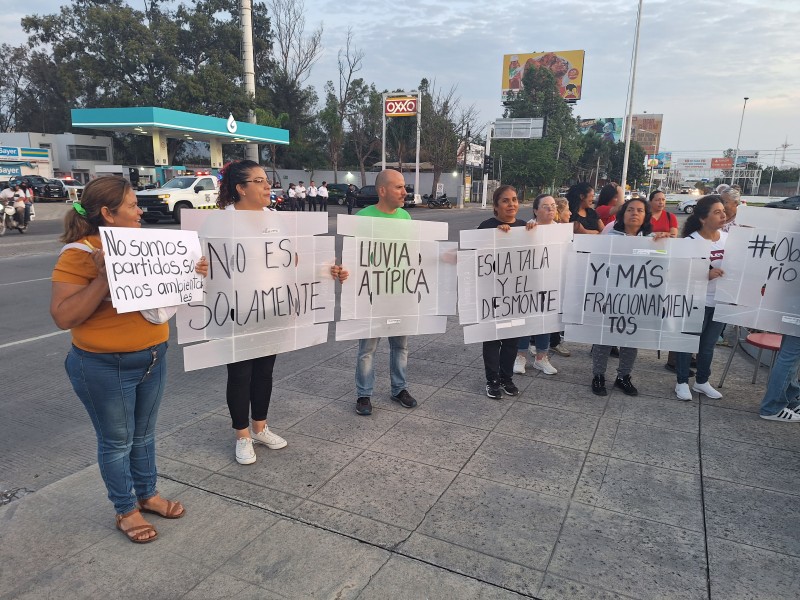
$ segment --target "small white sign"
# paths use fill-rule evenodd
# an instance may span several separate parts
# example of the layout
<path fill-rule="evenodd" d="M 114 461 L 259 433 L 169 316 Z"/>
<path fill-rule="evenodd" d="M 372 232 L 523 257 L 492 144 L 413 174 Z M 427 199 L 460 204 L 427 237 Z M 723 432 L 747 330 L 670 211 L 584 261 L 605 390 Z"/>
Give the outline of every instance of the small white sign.
<path fill-rule="evenodd" d="M 152 230 L 122 227 L 101 227 L 100 232 L 112 304 L 118 312 L 123 313 L 178 305 L 201 299 L 204 284 L 203 278 L 195 272 L 195 266 L 202 253 L 197 232 L 190 231 Z"/>

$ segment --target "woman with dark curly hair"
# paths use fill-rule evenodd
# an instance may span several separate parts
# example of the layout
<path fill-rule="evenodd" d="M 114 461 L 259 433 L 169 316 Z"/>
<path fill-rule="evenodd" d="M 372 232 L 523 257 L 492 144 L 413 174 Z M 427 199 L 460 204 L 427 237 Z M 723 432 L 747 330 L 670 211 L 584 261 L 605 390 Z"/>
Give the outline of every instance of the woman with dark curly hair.
<path fill-rule="evenodd" d="M 276 356 L 270 355 L 227 364 L 228 376 L 226 390 L 226 398 L 236 438 L 235 456 L 238 463 L 245 465 L 254 463 L 256 459 L 253 442 L 260 443 L 273 450 L 285 447 L 287 443 L 285 439 L 271 431 L 267 424 L 267 415 L 272 393 L 273 373 Z M 224 210 L 249 211 L 270 210 L 271 184 L 263 168 L 256 162 L 249 160 L 231 162 L 223 168 L 217 205 Z"/>
<path fill-rule="evenodd" d="M 577 234 L 599 234 L 602 230 L 602 226 L 597 212 L 592 208 L 594 196 L 594 188 L 587 182 L 580 182 L 570 187 L 566 195 L 571 215 L 570 219 L 574 224 L 574 232 Z"/>

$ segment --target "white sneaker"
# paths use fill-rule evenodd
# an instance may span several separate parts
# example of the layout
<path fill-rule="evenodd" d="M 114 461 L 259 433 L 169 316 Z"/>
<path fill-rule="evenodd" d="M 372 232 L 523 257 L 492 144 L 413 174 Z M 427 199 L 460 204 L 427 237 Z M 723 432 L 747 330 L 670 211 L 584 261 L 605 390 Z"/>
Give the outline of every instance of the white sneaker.
<path fill-rule="evenodd" d="M 253 445 L 253 440 L 250 438 L 237 438 L 236 445 L 236 449 L 235 453 L 237 462 L 244 465 L 251 464 L 256 461 L 256 456 Z"/>
<path fill-rule="evenodd" d="M 549 361 L 549 358 L 545 355 L 541 360 L 537 359 L 534 361 L 533 366 L 537 369 L 548 375 L 557 374 L 558 371 L 552 365 Z"/>
<path fill-rule="evenodd" d="M 759 415 L 762 419 L 785 422 L 800 422 L 800 414 L 788 408 L 784 408 L 778 413 L 774 415 Z"/>
<path fill-rule="evenodd" d="M 723 397 L 722 394 L 712 387 L 709 382 L 701 384 L 695 383 L 692 388 L 696 392 L 704 394 L 707 398 L 712 399 L 720 399 Z"/>
<path fill-rule="evenodd" d="M 513 368 L 513 373 L 518 374 L 526 374 L 525 366 L 526 368 L 526 356 L 518 354 L 515 360 Z"/>
<path fill-rule="evenodd" d="M 692 395 L 688 383 L 677 383 L 675 386 L 675 392 L 678 399 L 684 401 L 692 401 Z"/>
<path fill-rule="evenodd" d="M 268 427 L 267 427 L 261 432 L 257 433 L 251 430 L 252 440 L 265 445 L 272 450 L 283 448 L 287 445 L 287 441 L 278 435 L 270 431 Z"/>

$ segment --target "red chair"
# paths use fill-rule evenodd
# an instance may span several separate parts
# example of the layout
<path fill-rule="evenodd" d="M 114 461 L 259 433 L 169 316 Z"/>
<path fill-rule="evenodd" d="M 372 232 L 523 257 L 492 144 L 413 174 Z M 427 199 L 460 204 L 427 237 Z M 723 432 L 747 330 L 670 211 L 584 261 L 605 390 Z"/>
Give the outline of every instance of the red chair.
<path fill-rule="evenodd" d="M 759 349 L 755 363 L 755 366 L 751 383 L 755 384 L 761 361 L 762 354 L 765 349 L 772 352 L 769 368 L 769 375 L 771 373 L 777 353 L 780 348 L 782 340 L 782 335 L 771 333 L 749 333 L 743 341 Z M 722 387 L 735 353 L 738 348 L 743 348 L 739 333 L 739 327 L 736 325 L 735 338 L 736 342 L 732 350 L 719 383 L 718 387 Z"/>

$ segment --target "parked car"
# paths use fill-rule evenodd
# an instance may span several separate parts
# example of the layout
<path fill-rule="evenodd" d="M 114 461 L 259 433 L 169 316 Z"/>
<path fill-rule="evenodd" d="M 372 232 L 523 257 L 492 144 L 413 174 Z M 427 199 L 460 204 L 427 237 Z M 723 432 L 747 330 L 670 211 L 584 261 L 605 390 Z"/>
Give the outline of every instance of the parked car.
<path fill-rule="evenodd" d="M 681 200 L 678 205 L 679 210 L 680 210 L 686 214 L 692 214 L 697 203 L 698 199 L 697 197 L 692 197 Z"/>
<path fill-rule="evenodd" d="M 680 190 L 680 194 L 691 194 L 696 189 L 690 186 L 681 186 Z"/>
<path fill-rule="evenodd" d="M 376 186 L 372 185 L 367 185 L 358 190 L 356 197 L 356 206 L 360 208 L 373 204 L 377 204 L 378 200 L 378 196 Z"/>
<path fill-rule="evenodd" d="M 23 175 L 21 176 L 14 176 L 8 180 L 11 185 L 24 183 L 28 185 L 33 189 L 35 197 L 37 201 L 54 200 L 66 199 L 67 195 L 66 189 L 60 181 L 54 179 L 50 179 L 37 175 Z"/>
<path fill-rule="evenodd" d="M 136 197 L 140 208 L 144 211 L 143 220 L 147 223 L 152 224 L 162 219 L 172 219 L 176 223 L 181 223 L 181 211 L 185 209 L 202 208 L 207 209 L 216 208 L 218 192 L 218 181 L 216 176 L 179 176 L 169 181 L 160 188 L 137 192 Z"/>
<path fill-rule="evenodd" d="M 327 187 L 329 194 L 328 204 L 333 204 L 344 205 L 346 202 L 346 194 L 349 184 L 343 183 L 329 183 Z M 358 187 L 356 187 L 356 191 L 358 192 Z"/>
<path fill-rule="evenodd" d="M 770 208 L 774 208 L 794 210 L 800 210 L 800 196 L 793 196 L 777 201 L 770 202 L 765 204 L 764 207 Z"/>

